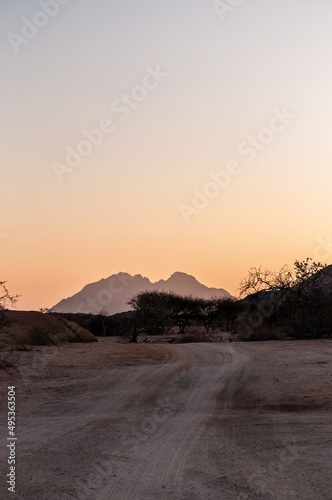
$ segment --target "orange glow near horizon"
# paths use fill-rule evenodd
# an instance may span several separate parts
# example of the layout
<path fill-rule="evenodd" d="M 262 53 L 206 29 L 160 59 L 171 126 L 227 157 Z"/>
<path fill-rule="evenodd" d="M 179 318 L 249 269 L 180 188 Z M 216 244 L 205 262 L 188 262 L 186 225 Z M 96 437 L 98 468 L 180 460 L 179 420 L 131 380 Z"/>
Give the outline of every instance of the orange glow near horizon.
<path fill-rule="evenodd" d="M 206 286 L 223 288 L 236 296 L 239 283 L 253 265 L 274 269 L 308 257 L 331 264 L 332 260 L 330 137 L 331 117 L 329 109 L 331 81 L 330 48 L 332 40 L 329 18 L 332 4 L 308 5 L 272 0 L 268 7 L 244 2 L 222 23 L 210 2 L 172 0 L 164 4 L 120 5 L 67 4 L 48 26 L 15 53 L 9 42 L 0 48 L 3 62 L 2 151 L 2 179 L 0 235 L 1 280 L 6 280 L 10 291 L 21 295 L 17 306 L 20 310 L 50 307 L 91 283 L 121 271 L 146 276 L 152 281 L 165 279 L 178 270 L 192 275 Z M 23 0 L 4 7 L 6 32 L 11 32 L 23 16 L 33 17 Z M 54 164 L 65 167 L 56 173 Z M 115 129 L 109 134 L 110 121 Z"/>

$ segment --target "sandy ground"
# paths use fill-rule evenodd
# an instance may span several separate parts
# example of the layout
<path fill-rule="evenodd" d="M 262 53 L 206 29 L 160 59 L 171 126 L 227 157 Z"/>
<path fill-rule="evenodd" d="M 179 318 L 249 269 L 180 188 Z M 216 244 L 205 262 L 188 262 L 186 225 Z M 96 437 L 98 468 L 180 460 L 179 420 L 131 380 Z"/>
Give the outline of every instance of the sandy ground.
<path fill-rule="evenodd" d="M 208 343 L 176 345 L 142 344 L 138 345 L 115 343 L 113 339 L 102 339 L 99 343 L 37 348 L 19 354 L 20 377 L 14 373 L 1 375 L 1 473 L 0 499 L 122 500 L 197 499 L 212 500 L 295 499 L 307 500 L 332 499 L 332 427 L 331 420 L 332 344 L 329 340 L 288 342 Z M 8 384 L 16 386 L 17 435 L 16 450 L 16 494 L 6 491 L 7 458 L 6 401 Z"/>

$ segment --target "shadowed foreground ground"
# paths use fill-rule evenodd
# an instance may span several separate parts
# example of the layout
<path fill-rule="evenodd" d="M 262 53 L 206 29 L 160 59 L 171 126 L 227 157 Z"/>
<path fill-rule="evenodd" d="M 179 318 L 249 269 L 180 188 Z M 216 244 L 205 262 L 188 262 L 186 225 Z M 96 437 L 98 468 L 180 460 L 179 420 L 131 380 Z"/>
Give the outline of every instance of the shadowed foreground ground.
<path fill-rule="evenodd" d="M 1 386 L 2 415 L 1 422 L 1 498 L 33 499 L 150 500 L 165 499 L 239 500 L 274 499 L 332 499 L 332 437 L 331 414 L 332 350 L 329 340 L 292 342 L 210 343 L 178 345 L 133 345 L 116 343 L 111 339 L 103 339 L 95 344 L 72 344 L 58 348 L 52 347 L 35 348 L 30 352 L 20 352 L 21 378 L 13 373 L 4 377 Z M 6 389 L 9 382 L 15 384 L 17 393 L 17 494 L 6 492 L 5 477 L 8 467 L 6 463 Z"/>

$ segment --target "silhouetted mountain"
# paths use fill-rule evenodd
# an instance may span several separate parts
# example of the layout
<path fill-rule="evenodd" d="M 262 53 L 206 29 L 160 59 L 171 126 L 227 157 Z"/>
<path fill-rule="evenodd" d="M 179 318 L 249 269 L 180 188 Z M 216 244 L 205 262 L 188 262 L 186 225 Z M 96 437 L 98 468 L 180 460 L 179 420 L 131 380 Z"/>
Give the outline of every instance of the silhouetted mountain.
<path fill-rule="evenodd" d="M 161 280 L 155 283 L 151 283 L 149 279 L 140 275 L 132 276 L 126 273 L 120 273 L 94 283 L 86 285 L 81 291 L 71 297 L 62 300 L 50 310 L 52 312 L 75 313 L 86 313 L 97 314 L 103 311 L 109 315 L 124 312 L 130 310 L 130 306 L 127 303 L 134 295 L 140 292 L 157 290 L 162 291 L 171 291 L 180 295 L 191 295 L 195 297 L 208 298 L 216 297 L 225 298 L 232 297 L 225 289 L 210 288 L 200 283 L 192 276 L 180 272 L 176 272 L 167 280 Z"/>

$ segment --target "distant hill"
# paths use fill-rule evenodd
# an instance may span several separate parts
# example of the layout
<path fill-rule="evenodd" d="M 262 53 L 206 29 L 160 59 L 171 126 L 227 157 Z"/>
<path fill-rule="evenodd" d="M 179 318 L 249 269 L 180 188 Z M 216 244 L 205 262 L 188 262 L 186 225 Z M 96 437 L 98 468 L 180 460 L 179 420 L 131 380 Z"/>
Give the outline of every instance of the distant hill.
<path fill-rule="evenodd" d="M 132 276 L 126 273 L 121 273 L 113 275 L 108 278 L 85 286 L 82 290 L 71 297 L 62 300 L 52 308 L 50 312 L 73 313 L 81 313 L 98 314 L 102 311 L 109 315 L 123 312 L 131 310 L 127 303 L 135 294 L 144 291 L 151 291 L 155 290 L 171 292 L 181 295 L 191 295 L 195 297 L 206 298 L 218 297 L 219 298 L 228 298 L 232 296 L 224 289 L 210 288 L 200 283 L 192 276 L 180 272 L 176 272 L 167 280 L 161 280 L 155 283 L 150 282 L 148 278 L 138 275 Z"/>

